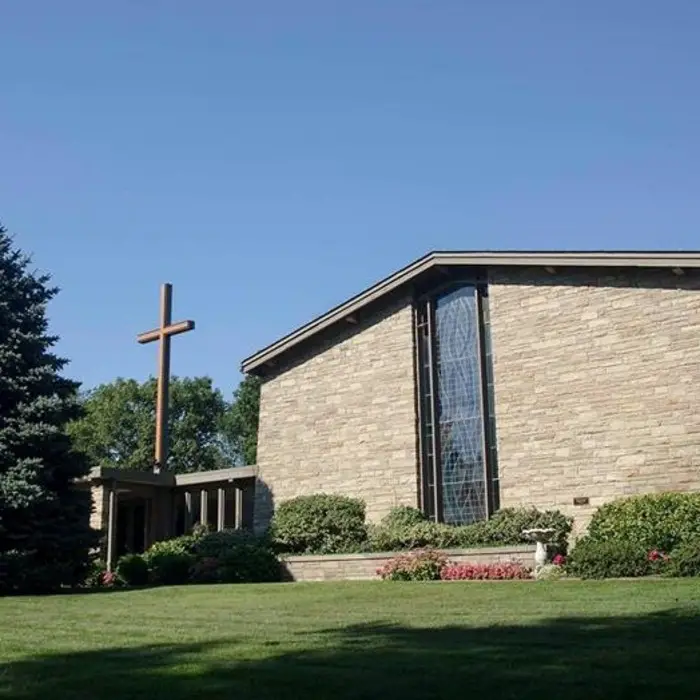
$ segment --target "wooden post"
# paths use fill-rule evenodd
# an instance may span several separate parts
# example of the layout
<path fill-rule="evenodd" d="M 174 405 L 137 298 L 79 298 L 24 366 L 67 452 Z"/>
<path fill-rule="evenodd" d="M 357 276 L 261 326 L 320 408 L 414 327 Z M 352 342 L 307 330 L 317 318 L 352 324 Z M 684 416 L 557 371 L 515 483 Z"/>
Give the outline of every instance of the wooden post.
<path fill-rule="evenodd" d="M 168 448 L 168 422 L 169 400 L 170 358 L 171 336 L 189 331 L 194 329 L 194 321 L 188 320 L 172 324 L 172 284 L 166 283 L 161 286 L 160 307 L 160 324 L 158 328 L 141 334 L 136 339 L 141 345 L 159 340 L 159 352 L 157 386 L 156 417 L 156 433 L 154 471 L 157 473 L 167 468 Z"/>
<path fill-rule="evenodd" d="M 192 495 L 190 491 L 185 491 L 184 495 L 185 503 L 185 509 L 184 526 L 185 534 L 189 533 L 192 527 L 193 521 L 193 510 Z"/>
<path fill-rule="evenodd" d="M 208 492 L 205 488 L 200 491 L 200 524 L 204 526 L 208 525 Z"/>
<path fill-rule="evenodd" d="M 226 493 L 224 487 L 219 487 L 217 493 L 217 531 L 222 531 L 225 527 L 225 497 Z"/>
<path fill-rule="evenodd" d="M 165 469 L 167 464 L 168 432 L 169 387 L 170 371 L 170 353 L 171 341 L 170 336 L 162 332 L 171 324 L 172 316 L 172 287 L 168 284 L 164 284 L 161 289 L 160 308 L 160 324 L 161 334 L 159 348 L 156 408 L 156 422 L 155 459 L 154 470 L 158 472 Z"/>
<path fill-rule="evenodd" d="M 106 563 L 107 571 L 112 571 L 115 565 L 116 549 L 117 506 L 117 495 L 116 486 L 113 482 L 109 487 L 108 496 L 108 518 L 107 541 L 107 548 Z"/>
<path fill-rule="evenodd" d="M 235 483 L 234 487 L 235 501 L 234 505 L 235 529 L 243 529 L 243 491 L 242 487 Z"/>

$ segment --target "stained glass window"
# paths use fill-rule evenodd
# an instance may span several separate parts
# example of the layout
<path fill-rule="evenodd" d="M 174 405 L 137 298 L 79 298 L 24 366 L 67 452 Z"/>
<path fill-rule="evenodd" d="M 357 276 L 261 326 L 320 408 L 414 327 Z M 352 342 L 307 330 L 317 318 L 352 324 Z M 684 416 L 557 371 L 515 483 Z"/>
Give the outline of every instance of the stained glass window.
<path fill-rule="evenodd" d="M 495 417 L 493 413 L 490 344 L 485 290 L 473 285 L 461 285 L 430 299 L 420 306 L 417 318 L 419 375 L 421 403 L 421 448 L 424 496 L 423 507 L 427 515 L 451 524 L 466 524 L 487 518 L 490 512 L 498 508 L 498 483 L 495 446 Z"/>

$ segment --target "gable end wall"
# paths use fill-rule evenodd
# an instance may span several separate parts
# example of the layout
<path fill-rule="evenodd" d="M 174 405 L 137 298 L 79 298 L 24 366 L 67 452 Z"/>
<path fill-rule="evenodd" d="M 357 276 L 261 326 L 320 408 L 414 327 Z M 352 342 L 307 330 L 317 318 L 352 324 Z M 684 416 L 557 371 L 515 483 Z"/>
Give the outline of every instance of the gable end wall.
<path fill-rule="evenodd" d="M 267 525 L 273 507 L 292 497 L 323 492 L 362 498 L 366 502 L 368 519 L 377 521 L 395 505 L 418 505 L 413 320 L 412 303 L 406 297 L 354 327 L 349 324 L 341 338 L 296 360 L 294 364 L 264 381 L 262 386 L 258 441 L 255 519 L 258 531 Z"/>
<path fill-rule="evenodd" d="M 558 508 L 576 517 L 576 530 L 581 531 L 598 505 L 620 496 L 668 490 L 700 491 L 700 281 L 695 270 L 677 278 L 670 270 L 613 274 L 577 273 L 569 277 L 528 270 L 517 273 L 491 274 L 490 295 L 501 499 L 502 506 L 535 505 L 541 508 Z M 589 497 L 589 506 L 573 506 L 574 497 Z"/>

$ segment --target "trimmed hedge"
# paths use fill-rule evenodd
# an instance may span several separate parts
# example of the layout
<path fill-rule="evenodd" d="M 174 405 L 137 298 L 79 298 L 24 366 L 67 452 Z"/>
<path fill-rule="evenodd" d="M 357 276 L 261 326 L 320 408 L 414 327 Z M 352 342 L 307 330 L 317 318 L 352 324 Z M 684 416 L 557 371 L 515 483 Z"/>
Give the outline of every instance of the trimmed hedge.
<path fill-rule="evenodd" d="M 195 558 L 197 569 L 189 571 L 192 582 L 243 583 L 271 582 L 280 580 L 280 564 L 268 541 L 244 530 L 225 530 L 207 534 L 196 540 L 192 548 L 192 552 Z"/>
<path fill-rule="evenodd" d="M 654 567 L 647 550 L 642 544 L 624 541 L 597 541 L 587 536 L 578 540 L 569 557 L 565 568 L 567 573 L 585 579 L 621 578 L 646 576 L 654 572 Z"/>
<path fill-rule="evenodd" d="M 566 568 L 568 573 L 585 578 L 635 577 L 656 574 L 671 576 L 700 576 L 700 493 L 668 493 L 646 494 L 619 499 L 603 505 L 594 513 L 586 536 L 578 541 L 571 554 Z"/>
<path fill-rule="evenodd" d="M 301 554 L 306 553 L 324 554 L 360 551 L 367 538 L 367 530 L 365 524 L 365 504 L 361 500 L 343 496 L 326 494 L 316 494 L 294 498 L 280 504 L 273 516 L 271 527 L 272 538 L 281 552 Z"/>
<path fill-rule="evenodd" d="M 116 571 L 117 576 L 128 586 L 143 586 L 147 584 L 149 580 L 149 567 L 144 557 L 138 554 L 126 554 L 120 558 L 117 564 Z"/>
<path fill-rule="evenodd" d="M 148 582 L 157 585 L 178 585 L 188 583 L 226 583 L 279 581 L 281 577 L 280 565 L 269 541 L 244 530 L 227 530 L 216 532 L 198 530 L 194 534 L 155 543 L 142 557 L 148 568 Z"/>
<path fill-rule="evenodd" d="M 414 507 L 402 505 L 392 508 L 386 516 L 381 521 L 380 525 L 387 528 L 406 527 L 419 524 L 427 521 L 425 514 L 419 509 Z"/>
<path fill-rule="evenodd" d="M 143 556 L 148 567 L 149 577 L 149 582 L 156 585 L 180 585 L 188 582 L 190 568 L 195 562 L 195 558 L 191 553 L 188 548 L 192 540 L 191 536 L 156 542 Z"/>
<path fill-rule="evenodd" d="M 674 549 L 671 553 L 666 565 L 664 573 L 669 576 L 678 577 L 691 577 L 700 576 L 700 539 L 693 539 L 685 542 Z"/>
<path fill-rule="evenodd" d="M 486 546 L 515 545 L 529 541 L 521 535 L 523 530 L 541 527 L 555 529 L 552 542 L 555 552 L 565 553 L 573 519 L 557 511 L 540 511 L 534 508 L 521 509 L 511 508 L 498 511 L 490 519 L 463 526 L 454 526 L 427 520 L 420 510 L 405 506 L 394 507 L 378 525 L 365 525 L 365 504 L 357 499 L 325 494 L 293 498 L 281 504 L 273 517 L 270 533 L 278 552 L 293 554 L 336 554 L 369 551 L 377 552 L 406 551 L 424 548 L 444 549 Z"/>
<path fill-rule="evenodd" d="M 670 493 L 665 493 L 634 496 L 613 501 L 602 506 L 594 513 L 588 529 L 588 534 L 591 540 L 601 542 L 620 541 L 637 543 L 647 551 L 656 550 L 668 553 L 685 542 L 700 539 L 700 493 Z"/>
<path fill-rule="evenodd" d="M 483 546 L 515 545 L 529 541 L 522 534 L 523 530 L 534 528 L 552 528 L 556 531 L 552 539 L 553 549 L 557 552 L 565 553 L 569 534 L 574 520 L 558 511 L 540 511 L 534 508 L 526 509 L 509 508 L 498 511 L 488 520 L 464 526 L 454 526 L 425 520 L 411 523 L 410 519 L 391 518 L 383 520 L 379 525 L 369 529 L 369 548 L 373 551 L 399 551 L 426 547 L 443 548 L 463 548 Z"/>

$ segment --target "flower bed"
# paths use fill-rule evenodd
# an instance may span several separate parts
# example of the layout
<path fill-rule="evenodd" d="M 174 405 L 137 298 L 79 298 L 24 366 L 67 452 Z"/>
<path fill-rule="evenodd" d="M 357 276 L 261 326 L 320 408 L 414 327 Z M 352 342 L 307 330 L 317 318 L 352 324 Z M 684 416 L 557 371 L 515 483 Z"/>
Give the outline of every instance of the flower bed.
<path fill-rule="evenodd" d="M 520 580 L 532 578 L 532 569 L 520 561 L 514 560 L 484 562 L 480 563 L 466 562 L 457 563 L 449 560 L 446 554 L 432 549 L 425 549 L 394 557 L 376 571 L 381 580 L 398 581 L 432 581 L 441 580 L 445 581 L 468 580 Z"/>
<path fill-rule="evenodd" d="M 440 579 L 445 581 L 456 580 L 505 580 L 528 579 L 532 577 L 532 570 L 518 562 L 503 562 L 505 563 L 483 564 L 448 564 L 444 566 L 440 572 Z"/>

